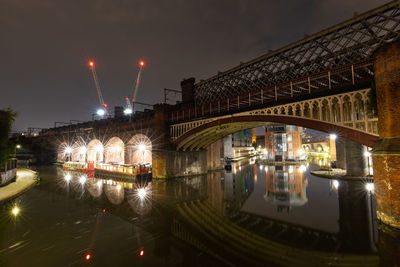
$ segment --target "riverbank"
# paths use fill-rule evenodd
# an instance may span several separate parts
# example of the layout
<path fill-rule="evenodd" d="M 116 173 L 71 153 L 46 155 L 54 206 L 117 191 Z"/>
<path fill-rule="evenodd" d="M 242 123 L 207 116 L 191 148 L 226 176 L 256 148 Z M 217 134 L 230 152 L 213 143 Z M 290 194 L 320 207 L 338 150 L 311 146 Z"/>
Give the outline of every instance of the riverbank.
<path fill-rule="evenodd" d="M 36 183 L 37 173 L 31 170 L 19 168 L 18 170 L 17 168 L 17 174 L 16 181 L 9 184 L 0 188 L 0 204 L 2 204 L 13 199 L 23 193 L 30 188 Z"/>
<path fill-rule="evenodd" d="M 310 171 L 310 173 L 318 177 L 330 179 L 343 180 L 361 180 L 359 179 L 366 180 L 371 180 L 374 178 L 371 176 L 362 176 L 364 177 L 348 176 L 346 174 L 346 170 L 341 169 L 337 168 L 333 168 L 329 170 L 320 170 Z"/>

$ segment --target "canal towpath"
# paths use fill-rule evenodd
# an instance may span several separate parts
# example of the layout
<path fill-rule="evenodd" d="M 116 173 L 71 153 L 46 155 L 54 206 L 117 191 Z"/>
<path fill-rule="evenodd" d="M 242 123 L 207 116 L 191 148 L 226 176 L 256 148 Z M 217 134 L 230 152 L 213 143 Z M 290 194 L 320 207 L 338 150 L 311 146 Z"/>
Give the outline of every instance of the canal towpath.
<path fill-rule="evenodd" d="M 16 197 L 24 192 L 30 188 L 36 183 L 37 173 L 34 171 L 27 169 L 18 168 L 17 173 L 16 181 L 9 184 L 0 188 L 0 204 L 2 204 Z"/>

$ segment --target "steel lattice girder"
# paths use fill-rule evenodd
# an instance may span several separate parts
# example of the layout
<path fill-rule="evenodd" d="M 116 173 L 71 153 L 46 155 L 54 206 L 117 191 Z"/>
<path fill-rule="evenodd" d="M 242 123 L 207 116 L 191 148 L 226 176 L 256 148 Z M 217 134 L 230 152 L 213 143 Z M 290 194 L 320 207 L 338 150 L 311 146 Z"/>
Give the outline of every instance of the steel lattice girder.
<path fill-rule="evenodd" d="M 353 18 L 277 50 L 268 53 L 247 63 L 243 64 L 200 82 L 195 85 L 195 101 L 197 105 L 208 103 L 220 99 L 224 99 L 254 90 L 260 89 L 306 76 L 351 64 L 372 61 L 372 52 L 384 43 L 398 40 L 400 36 L 400 11 L 398 1 L 394 1 Z M 372 77 L 373 73 L 367 70 L 364 75 Z"/>

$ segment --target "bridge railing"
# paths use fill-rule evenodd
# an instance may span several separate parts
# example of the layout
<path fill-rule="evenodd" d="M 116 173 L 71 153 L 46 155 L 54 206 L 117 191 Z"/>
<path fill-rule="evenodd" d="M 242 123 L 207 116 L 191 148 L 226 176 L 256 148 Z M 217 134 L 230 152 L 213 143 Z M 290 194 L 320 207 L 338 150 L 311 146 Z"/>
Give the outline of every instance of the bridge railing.
<path fill-rule="evenodd" d="M 243 111 L 259 107 L 267 107 L 323 96 L 347 91 L 358 86 L 369 85 L 373 78 L 373 65 L 372 61 L 356 63 L 338 67 L 338 68 L 303 77 L 287 82 L 283 82 L 274 86 L 264 87 L 260 84 L 252 84 L 251 87 L 258 88 L 247 93 L 201 105 L 194 105 L 193 107 L 180 109 L 169 114 L 169 122 L 174 123 L 202 118 L 211 116 L 227 114 L 239 111 Z M 250 79 L 249 84 L 253 83 Z"/>

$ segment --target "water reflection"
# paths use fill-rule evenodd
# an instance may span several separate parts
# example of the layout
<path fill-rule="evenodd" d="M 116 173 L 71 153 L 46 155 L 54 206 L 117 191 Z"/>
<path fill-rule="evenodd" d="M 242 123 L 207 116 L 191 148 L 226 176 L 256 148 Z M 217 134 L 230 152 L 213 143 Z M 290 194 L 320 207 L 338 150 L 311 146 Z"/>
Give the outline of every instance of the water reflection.
<path fill-rule="evenodd" d="M 292 207 L 301 206 L 305 204 L 308 200 L 306 194 L 307 185 L 308 183 L 306 179 L 304 179 L 304 169 L 300 166 L 270 166 L 268 174 L 266 174 L 267 178 L 266 185 L 266 192 L 264 196 L 265 200 L 271 202 L 276 206 L 278 211 L 280 212 L 284 211 L 289 212 L 291 211 Z"/>
<path fill-rule="evenodd" d="M 78 254 L 80 260 L 84 259 L 91 241 L 101 250 L 91 249 L 92 261 L 102 259 L 97 265 L 105 265 L 108 259 L 120 265 L 141 265 L 135 257 L 142 257 L 139 252 L 146 247 L 143 258 L 152 261 L 145 264 L 158 266 L 175 265 L 193 266 L 202 260 L 216 266 L 222 258 L 236 265 L 248 265 L 249 251 L 253 250 L 251 264 L 271 262 L 278 264 L 280 259 L 289 259 L 294 266 L 298 260 L 302 264 L 299 254 L 291 252 L 301 249 L 311 250 L 323 263 L 327 252 L 350 255 L 353 262 L 376 266 L 376 244 L 378 237 L 376 222 L 373 188 L 364 181 L 343 181 L 318 178 L 310 174 L 314 166 L 270 166 L 241 162 L 233 165 L 232 172 L 214 172 L 204 176 L 166 181 L 153 181 L 133 182 L 101 177 L 85 176 L 85 182 L 81 183 L 82 173 L 64 172 L 60 169 L 45 170 L 40 174 L 43 178 L 40 186 L 30 191 L 20 198 L 26 198 L 30 206 L 21 205 L 30 222 L 18 231 L 8 228 L 17 238 L 6 235 L 0 242 L 0 251 L 11 246 L 20 239 L 28 240 L 33 244 L 24 248 L 24 253 L 33 257 L 39 252 L 34 247 L 46 249 L 52 245 L 40 237 L 50 228 L 56 240 L 65 240 L 58 251 L 49 249 L 51 261 L 44 260 L 42 267 L 53 264 L 67 265 L 75 260 Z M 6 256 L 0 252 L 0 264 L 23 266 L 15 261 L 12 251 Z M 102 258 L 100 251 L 110 252 Z M 338 256 L 345 262 L 349 258 Z M 10 216 L 11 206 L 6 212 Z M 35 227 L 42 222 L 43 227 Z M 93 233 L 89 237 L 83 233 Z M 22 237 L 28 230 L 30 234 Z M 358 252 L 366 257 L 359 257 Z"/>

